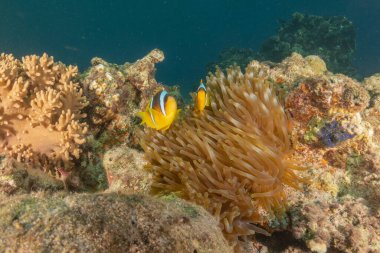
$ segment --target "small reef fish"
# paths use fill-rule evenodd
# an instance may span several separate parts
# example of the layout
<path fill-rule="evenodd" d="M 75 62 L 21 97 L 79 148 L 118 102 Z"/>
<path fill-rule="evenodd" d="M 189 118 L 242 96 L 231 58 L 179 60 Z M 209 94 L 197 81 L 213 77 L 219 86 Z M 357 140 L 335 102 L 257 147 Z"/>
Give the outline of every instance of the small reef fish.
<path fill-rule="evenodd" d="M 158 130 L 167 130 L 173 122 L 180 111 L 177 107 L 177 103 L 174 97 L 168 95 L 167 90 L 161 90 L 152 97 L 146 108 L 146 110 L 138 113 L 137 116 L 141 118 L 143 122 L 140 124 L 145 124 L 149 127 Z"/>
<path fill-rule="evenodd" d="M 203 111 L 205 107 L 210 105 L 210 101 L 209 96 L 207 93 L 206 87 L 203 82 L 202 78 L 200 81 L 200 84 L 197 90 L 195 100 L 195 108 L 196 110 L 201 112 Z"/>

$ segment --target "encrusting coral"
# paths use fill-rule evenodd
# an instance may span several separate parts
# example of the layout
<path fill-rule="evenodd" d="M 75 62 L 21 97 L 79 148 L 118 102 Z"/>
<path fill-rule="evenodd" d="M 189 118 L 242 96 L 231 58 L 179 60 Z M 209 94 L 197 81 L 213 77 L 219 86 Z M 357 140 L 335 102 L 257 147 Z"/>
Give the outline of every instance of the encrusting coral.
<path fill-rule="evenodd" d="M 53 58 L 45 54 L 41 56 L 32 55 L 23 57 L 21 62 L 11 55 L 2 53 L 0 59 L 0 154 L 14 157 L 17 161 L 30 164 L 54 175 L 59 176 L 56 169 L 62 168 L 66 171 L 72 170 L 73 159 L 78 159 L 81 151 L 81 146 L 85 141 L 85 135 L 87 131 L 87 125 L 80 120 L 86 116 L 81 110 L 87 105 L 87 101 L 77 83 L 72 80 L 77 74 L 77 68 L 72 66 L 66 66 L 60 63 L 56 63 Z"/>
<path fill-rule="evenodd" d="M 288 135 L 288 123 L 286 115 L 267 79 L 267 74 L 256 61 L 248 65 L 244 75 L 237 66 L 228 69 L 226 74 L 219 70 L 207 80 L 208 92 L 211 97 L 211 106 L 200 113 L 190 113 L 177 122 L 166 132 L 153 131 L 149 129 L 145 130 L 142 146 L 150 163 L 148 166 L 154 175 L 153 190 L 163 193 L 174 192 L 185 198 L 200 204 L 219 219 L 225 235 L 232 243 L 236 243 L 241 236 L 257 233 L 269 234 L 260 226 L 265 227 L 270 218 L 284 210 L 286 203 L 285 186 L 298 187 L 303 180 L 296 175 L 295 170 L 300 169 L 293 160 L 289 159 L 291 145 Z"/>

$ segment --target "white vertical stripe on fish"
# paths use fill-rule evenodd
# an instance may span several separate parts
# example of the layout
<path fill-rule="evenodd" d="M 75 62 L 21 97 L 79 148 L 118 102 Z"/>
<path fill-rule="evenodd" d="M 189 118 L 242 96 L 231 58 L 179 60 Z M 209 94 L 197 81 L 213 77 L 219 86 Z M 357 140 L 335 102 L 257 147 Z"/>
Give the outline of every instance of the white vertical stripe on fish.
<path fill-rule="evenodd" d="M 165 108 L 165 98 L 167 95 L 167 94 L 166 90 L 163 90 L 160 95 L 160 107 L 161 111 L 165 117 L 166 115 L 167 117 L 166 113 Z"/>

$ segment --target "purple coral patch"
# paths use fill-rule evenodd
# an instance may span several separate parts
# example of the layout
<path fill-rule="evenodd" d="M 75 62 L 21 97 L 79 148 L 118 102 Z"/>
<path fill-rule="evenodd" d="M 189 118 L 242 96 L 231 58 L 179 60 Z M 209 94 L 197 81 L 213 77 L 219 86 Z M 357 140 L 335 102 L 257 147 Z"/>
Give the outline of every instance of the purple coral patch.
<path fill-rule="evenodd" d="M 319 135 L 320 140 L 325 146 L 330 147 L 334 147 L 339 144 L 339 143 L 352 138 L 356 135 L 346 132 L 338 121 L 333 121 L 329 123 L 328 123 L 320 130 Z"/>

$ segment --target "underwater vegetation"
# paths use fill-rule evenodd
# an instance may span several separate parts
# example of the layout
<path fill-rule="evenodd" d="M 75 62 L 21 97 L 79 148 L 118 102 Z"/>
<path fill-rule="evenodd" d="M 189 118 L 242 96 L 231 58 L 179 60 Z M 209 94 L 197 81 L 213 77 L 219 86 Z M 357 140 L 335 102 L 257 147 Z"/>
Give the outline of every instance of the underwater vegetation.
<path fill-rule="evenodd" d="M 144 133 L 142 146 L 145 152 L 149 169 L 154 175 L 152 186 L 154 191 L 164 193 L 173 192 L 204 207 L 218 218 L 224 233 L 231 243 L 236 244 L 241 236 L 257 233 L 269 234 L 263 228 L 271 217 L 284 211 L 286 202 L 285 185 L 298 188 L 303 180 L 298 177 L 294 171 L 299 169 L 294 160 L 288 159 L 291 147 L 288 132 L 288 124 L 285 112 L 270 84 L 265 69 L 261 69 L 257 62 L 251 62 L 243 74 L 237 66 L 228 69 L 225 75 L 220 69 L 207 78 L 208 93 L 212 104 L 201 113 L 190 112 L 165 132 L 148 129 Z"/>

